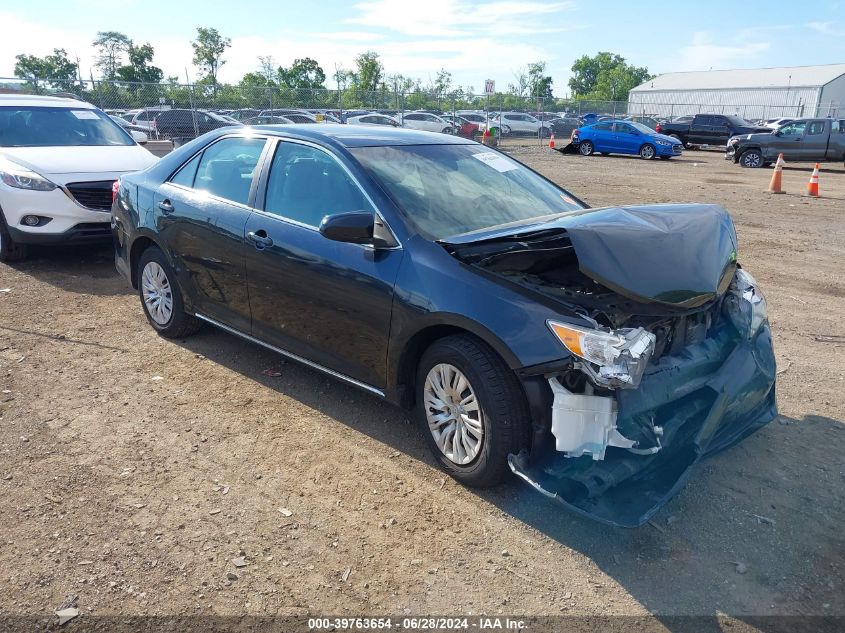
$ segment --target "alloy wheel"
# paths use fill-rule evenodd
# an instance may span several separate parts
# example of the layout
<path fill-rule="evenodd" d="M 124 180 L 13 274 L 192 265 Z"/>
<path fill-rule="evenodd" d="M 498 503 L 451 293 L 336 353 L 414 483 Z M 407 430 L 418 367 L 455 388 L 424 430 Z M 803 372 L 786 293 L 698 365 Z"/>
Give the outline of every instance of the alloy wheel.
<path fill-rule="evenodd" d="M 750 168 L 757 168 L 761 166 L 762 161 L 762 157 L 758 153 L 754 152 L 746 152 L 741 158 L 742 162 L 742 166 Z"/>
<path fill-rule="evenodd" d="M 484 417 L 476 393 L 466 376 L 452 364 L 440 363 L 431 368 L 426 378 L 423 391 L 426 420 L 436 444 L 445 457 L 455 464 L 464 465 L 471 463 L 480 453 L 484 441 L 485 425 Z"/>
<path fill-rule="evenodd" d="M 145 307 L 151 318 L 159 325 L 164 326 L 171 320 L 173 312 L 173 298 L 171 285 L 163 268 L 156 261 L 151 261 L 146 264 L 142 272 L 141 278 L 142 294 Z"/>
<path fill-rule="evenodd" d="M 655 157 L 655 149 L 650 145 L 644 145 L 640 151 L 640 156 L 644 159 L 649 160 Z"/>

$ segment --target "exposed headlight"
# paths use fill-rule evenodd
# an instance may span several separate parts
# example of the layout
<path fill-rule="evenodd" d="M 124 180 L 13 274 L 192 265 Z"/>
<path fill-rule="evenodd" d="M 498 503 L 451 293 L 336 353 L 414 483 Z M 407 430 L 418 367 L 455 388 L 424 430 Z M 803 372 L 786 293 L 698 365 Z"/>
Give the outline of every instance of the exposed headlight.
<path fill-rule="evenodd" d="M 725 298 L 725 309 L 731 320 L 740 332 L 749 338 L 753 336 L 767 320 L 767 302 L 755 279 L 743 269 L 738 268 Z"/>
<path fill-rule="evenodd" d="M 642 328 L 607 331 L 579 327 L 555 321 L 548 321 L 548 326 L 564 346 L 573 354 L 586 361 L 581 367 L 597 384 L 611 388 L 636 388 L 655 347 L 656 337 Z"/>
<path fill-rule="evenodd" d="M 0 179 L 5 184 L 14 188 L 39 191 L 50 191 L 56 189 L 57 185 L 48 180 L 39 174 L 7 159 L 0 158 Z"/>
<path fill-rule="evenodd" d="M 655 140 L 655 144 L 663 146 L 670 146 L 671 144 L 670 142 L 663 140 Z"/>

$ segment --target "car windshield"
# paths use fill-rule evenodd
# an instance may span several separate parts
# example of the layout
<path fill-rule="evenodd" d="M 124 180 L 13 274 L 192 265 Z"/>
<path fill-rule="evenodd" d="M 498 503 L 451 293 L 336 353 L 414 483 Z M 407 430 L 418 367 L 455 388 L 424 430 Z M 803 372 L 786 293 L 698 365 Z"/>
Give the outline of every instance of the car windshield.
<path fill-rule="evenodd" d="M 638 131 L 645 134 L 654 134 L 654 130 L 647 126 L 642 123 L 634 121 L 631 121 L 627 123 Z"/>
<path fill-rule="evenodd" d="M 724 117 L 735 127 L 745 127 L 752 126 L 752 124 L 744 119 L 740 117 L 736 116 L 728 116 Z"/>
<path fill-rule="evenodd" d="M 422 145 L 367 147 L 351 149 L 355 157 L 381 184 L 399 206 L 407 219 L 427 238 L 438 240 L 509 224 L 521 224 L 583 208 L 572 196 L 507 156 L 479 145 Z"/>
<path fill-rule="evenodd" d="M 134 144 L 134 140 L 116 123 L 103 113 L 92 109 L 60 107 L 0 106 L 0 147 L 51 147 L 74 146 L 126 146 Z"/>

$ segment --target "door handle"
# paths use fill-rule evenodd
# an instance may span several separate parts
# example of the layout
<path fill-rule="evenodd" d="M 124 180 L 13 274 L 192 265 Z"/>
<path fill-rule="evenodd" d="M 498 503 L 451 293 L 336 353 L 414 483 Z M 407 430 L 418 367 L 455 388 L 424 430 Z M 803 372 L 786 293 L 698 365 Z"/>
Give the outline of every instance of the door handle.
<path fill-rule="evenodd" d="M 254 232 L 247 232 L 247 238 L 251 240 L 255 245 L 256 249 L 262 250 L 273 245 L 273 240 L 267 234 L 265 230 L 262 229 Z"/>
<path fill-rule="evenodd" d="M 161 210 L 165 213 L 172 213 L 174 210 L 172 203 L 167 199 L 160 201 L 158 205 Z"/>

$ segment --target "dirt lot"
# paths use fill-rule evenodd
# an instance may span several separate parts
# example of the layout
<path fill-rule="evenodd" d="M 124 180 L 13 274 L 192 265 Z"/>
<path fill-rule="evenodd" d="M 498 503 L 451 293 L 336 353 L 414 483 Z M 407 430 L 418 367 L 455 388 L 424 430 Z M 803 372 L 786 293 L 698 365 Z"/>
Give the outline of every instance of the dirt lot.
<path fill-rule="evenodd" d="M 78 594 L 82 616 L 118 614 L 664 614 L 845 614 L 845 485 L 845 262 L 845 172 L 841 164 L 823 169 L 819 201 L 801 197 L 809 176 L 808 166 L 790 166 L 785 173 L 786 196 L 766 195 L 770 170 L 742 170 L 713 152 L 688 152 L 681 160 L 647 162 L 631 158 L 566 156 L 522 143 L 507 150 L 594 205 L 696 200 L 723 204 L 734 214 L 740 236 L 740 259 L 766 289 L 779 363 L 779 401 L 782 417 L 740 445 L 706 462 L 682 493 L 648 525 L 634 531 L 604 527 L 562 511 L 517 482 L 482 494 L 459 486 L 436 470 L 420 437 L 398 409 L 212 328 L 182 342 L 158 338 L 144 320 L 137 297 L 116 276 L 109 251 L 41 250 L 25 263 L 1 267 L 0 322 L 0 614 L 50 614 L 70 594 Z M 231 560 L 245 553 L 248 565 L 237 569 Z"/>

